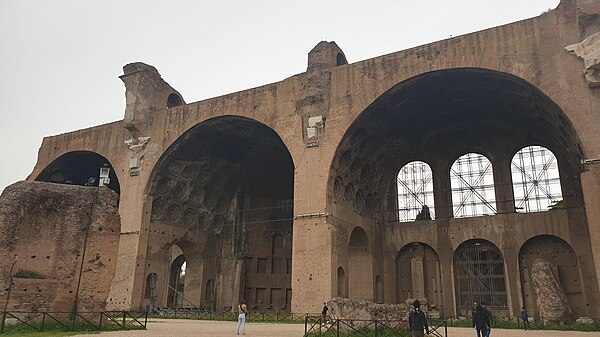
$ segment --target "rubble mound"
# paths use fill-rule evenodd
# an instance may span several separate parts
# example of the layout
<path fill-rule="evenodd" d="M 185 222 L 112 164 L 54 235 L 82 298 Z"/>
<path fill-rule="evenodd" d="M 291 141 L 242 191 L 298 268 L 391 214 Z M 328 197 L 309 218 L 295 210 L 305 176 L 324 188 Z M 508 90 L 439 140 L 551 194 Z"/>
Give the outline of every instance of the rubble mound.
<path fill-rule="evenodd" d="M 399 330 L 405 330 L 408 323 L 408 315 L 411 307 L 406 304 L 379 304 L 364 300 L 335 297 L 327 303 L 329 310 L 329 314 L 333 319 L 346 320 L 352 321 L 342 325 L 341 324 L 340 329 L 346 331 L 350 331 L 354 329 L 359 330 L 365 328 L 373 328 L 371 322 L 375 320 L 383 322 L 388 327 Z"/>
<path fill-rule="evenodd" d="M 565 291 L 560 281 L 557 265 L 542 259 L 536 259 L 532 266 L 532 277 L 534 286 L 534 290 L 537 298 L 537 304 L 540 310 L 543 321 L 552 324 L 559 324 L 568 323 L 573 321 L 573 312 L 571 306 L 569 305 Z"/>

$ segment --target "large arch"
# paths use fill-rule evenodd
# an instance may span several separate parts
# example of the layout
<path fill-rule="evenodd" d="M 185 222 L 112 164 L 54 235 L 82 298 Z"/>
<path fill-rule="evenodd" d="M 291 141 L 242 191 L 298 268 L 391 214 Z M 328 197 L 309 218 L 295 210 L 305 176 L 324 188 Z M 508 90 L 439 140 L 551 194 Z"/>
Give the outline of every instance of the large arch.
<path fill-rule="evenodd" d="M 579 172 L 582 153 L 580 142 L 571 123 L 560 107 L 536 87 L 522 79 L 506 73 L 478 68 L 455 68 L 424 73 L 396 85 L 379 97 L 361 113 L 347 130 L 337 148 L 331 164 L 328 186 L 328 208 L 338 203 L 363 214 L 370 214 L 396 221 L 395 176 L 403 163 L 418 160 L 430 163 L 438 186 L 445 184 L 450 159 L 467 152 L 491 153 L 493 149 L 508 153 L 527 144 L 536 143 L 555 149 L 561 149 L 556 155 L 566 159 L 565 172 Z M 438 196 L 436 200 L 436 216 L 452 217 L 447 198 Z M 376 209 L 370 208 L 347 197 L 348 190 L 362 192 Z M 581 189 L 577 180 L 572 173 L 568 183 L 572 189 Z"/>
<path fill-rule="evenodd" d="M 404 246 L 398 253 L 396 257 L 396 303 L 405 303 L 409 299 L 418 299 L 431 310 L 435 311 L 440 309 L 442 305 L 442 290 L 440 262 L 437 252 L 433 248 L 426 244 L 417 242 L 413 242 Z"/>
<path fill-rule="evenodd" d="M 152 201 L 147 255 L 151 263 L 162 263 L 161 248 L 180 240 L 187 242 L 186 259 L 196 259 L 198 268 L 186 272 L 186 287 L 190 278 L 196 281 L 189 284 L 197 290 L 189 301 L 222 310 L 233 307 L 243 296 L 250 307 L 260 311 L 289 311 L 291 292 L 291 258 L 294 166 L 289 152 L 279 136 L 267 126 L 249 118 L 234 116 L 222 116 L 207 120 L 191 128 L 168 148 L 156 165 L 147 188 L 148 197 Z"/>
<path fill-rule="evenodd" d="M 465 240 L 478 237 L 500 236 L 500 242 L 510 240 L 511 231 L 524 232 L 524 228 L 517 225 L 525 220 L 516 218 L 510 167 L 510 160 L 516 151 L 530 144 L 537 144 L 553 150 L 561 162 L 561 180 L 566 208 L 572 210 L 567 216 L 580 217 L 583 204 L 579 175 L 581 171 L 582 147 L 574 128 L 567 116 L 559 106 L 539 89 L 525 80 L 510 74 L 479 68 L 455 68 L 423 73 L 397 84 L 373 101 L 350 125 L 339 142 L 330 165 L 326 206 L 328 212 L 339 226 L 335 228 L 342 233 L 355 226 L 363 227 L 372 237 L 373 246 L 372 257 L 375 274 L 389 275 L 383 280 L 387 284 L 394 284 L 393 273 L 385 272 L 386 266 L 393 266 L 396 256 L 388 256 L 396 248 L 418 240 L 421 235 L 431 236 L 436 251 L 444 253 L 440 257 L 443 284 L 451 284 L 453 280 L 451 265 L 455 247 Z M 495 211 L 486 213 L 484 222 L 477 218 L 458 218 L 453 213 L 450 171 L 454 160 L 465 153 L 478 153 L 488 158 L 493 169 L 493 181 L 486 181 L 495 188 L 489 190 L 496 202 Z M 415 161 L 425 162 L 432 168 L 435 220 L 401 222 L 399 216 L 397 176 L 402 166 Z M 446 291 L 441 300 L 447 314 L 458 314 L 453 296 Z M 385 302 L 397 302 L 397 294 L 387 290 Z M 509 287 L 511 301 L 516 295 L 517 284 Z M 497 215 L 511 214 L 507 222 Z M 333 254 L 342 256 L 346 252 L 341 249 Z M 507 303 L 501 303 L 502 310 L 507 310 Z M 348 280 L 352 283 L 351 273 L 348 269 Z"/>
<path fill-rule="evenodd" d="M 103 156 L 97 153 L 89 151 L 74 151 L 65 153 L 54 160 L 42 170 L 35 180 L 40 181 L 65 184 L 70 184 L 82 186 L 98 186 L 99 182 L 100 168 L 109 168 L 109 177 L 110 181 L 106 186 L 113 190 L 120 195 L 120 185 L 115 171 L 111 163 Z"/>
<path fill-rule="evenodd" d="M 519 262 L 523 305 L 528 308 L 529 314 L 537 319 L 549 316 L 547 310 L 554 311 L 554 308 L 543 308 L 548 305 L 548 301 L 538 299 L 537 293 L 547 292 L 549 298 L 555 300 L 560 293 L 566 298 L 567 303 L 561 303 L 561 307 L 567 305 L 565 312 L 572 312 L 573 316 L 567 319 L 572 319 L 586 315 L 587 302 L 584 290 L 584 283 L 578 259 L 572 247 L 565 241 L 558 237 L 550 235 L 542 235 L 531 238 L 522 245 L 519 254 Z M 551 266 L 554 272 L 550 275 L 545 275 L 539 272 L 535 276 L 533 272 L 535 261 L 547 263 Z M 552 279 L 556 281 L 556 288 L 550 288 L 547 282 L 543 284 L 544 289 L 535 289 L 546 279 Z"/>

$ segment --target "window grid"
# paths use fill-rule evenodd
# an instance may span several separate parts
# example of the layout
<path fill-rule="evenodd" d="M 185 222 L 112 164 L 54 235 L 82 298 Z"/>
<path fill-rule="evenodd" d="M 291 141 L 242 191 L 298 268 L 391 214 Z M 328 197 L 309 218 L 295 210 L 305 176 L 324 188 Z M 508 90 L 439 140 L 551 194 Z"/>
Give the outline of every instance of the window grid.
<path fill-rule="evenodd" d="M 452 165 L 450 172 L 453 206 L 453 215 L 457 218 L 496 214 L 496 205 L 492 165 L 490 161 L 483 155 L 474 153 L 468 153 L 458 158 Z"/>
<path fill-rule="evenodd" d="M 513 158 L 511 165 L 515 205 L 516 211 L 521 213 L 534 212 L 538 212 L 548 210 L 551 205 L 563 200 L 557 161 L 555 155 L 549 150 L 540 146 L 529 146 L 520 150 Z"/>
<path fill-rule="evenodd" d="M 433 174 L 431 168 L 427 163 L 420 161 L 414 161 L 405 165 L 399 172 L 397 177 L 398 195 L 398 218 L 400 222 L 407 222 L 416 220 L 418 215 L 429 211 L 430 219 L 435 219 L 433 183 Z"/>
<path fill-rule="evenodd" d="M 507 307 L 507 295 L 505 286 L 504 265 L 503 259 L 498 249 L 488 242 L 471 241 L 465 244 L 456 252 L 455 259 L 455 264 L 456 270 L 455 279 L 457 290 L 457 308 L 460 313 L 468 313 L 471 309 L 474 302 L 487 304 L 489 308 L 500 310 L 505 310 Z"/>

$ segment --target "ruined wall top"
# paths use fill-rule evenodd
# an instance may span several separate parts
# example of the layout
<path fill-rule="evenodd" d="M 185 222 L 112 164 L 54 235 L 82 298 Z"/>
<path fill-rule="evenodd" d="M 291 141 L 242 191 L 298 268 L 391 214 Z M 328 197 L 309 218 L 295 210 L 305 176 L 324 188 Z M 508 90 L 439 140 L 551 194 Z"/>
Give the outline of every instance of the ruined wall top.
<path fill-rule="evenodd" d="M 331 42 L 321 41 L 309 52 L 308 57 L 308 66 L 307 71 L 316 70 L 321 70 L 330 68 L 335 67 L 341 65 L 348 64 L 345 56 L 343 52 L 335 42 Z"/>
<path fill-rule="evenodd" d="M 154 111 L 177 106 L 185 103 L 180 93 L 163 80 L 155 67 L 141 62 L 129 63 L 123 67 L 124 75 L 120 76 L 126 87 L 126 106 L 124 120 L 124 127 L 131 132 L 132 138 L 136 138 L 143 133 L 144 126 L 147 122 L 150 113 Z"/>

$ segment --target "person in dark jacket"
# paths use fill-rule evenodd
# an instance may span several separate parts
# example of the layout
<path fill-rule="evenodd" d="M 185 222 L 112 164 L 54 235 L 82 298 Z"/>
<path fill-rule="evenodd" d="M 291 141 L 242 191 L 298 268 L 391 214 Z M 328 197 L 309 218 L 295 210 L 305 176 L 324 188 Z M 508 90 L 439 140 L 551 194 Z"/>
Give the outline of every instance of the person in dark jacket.
<path fill-rule="evenodd" d="M 429 330 L 427 320 L 425 315 L 420 309 L 420 303 L 418 299 L 413 302 L 413 307 L 409 314 L 409 326 L 413 337 L 424 337 L 424 331 L 429 335 Z"/>
<path fill-rule="evenodd" d="M 523 321 L 525 330 L 530 330 L 530 326 L 528 313 L 525 307 L 523 306 L 520 312 L 520 316 Z"/>
<path fill-rule="evenodd" d="M 324 303 L 324 307 L 323 307 L 321 315 L 322 315 L 322 325 L 323 325 L 327 323 L 327 318 L 328 308 L 326 303 Z"/>
<path fill-rule="evenodd" d="M 477 332 L 477 337 L 484 337 L 488 336 L 491 323 L 489 312 L 484 308 L 481 305 L 477 305 L 475 312 L 473 316 L 473 326 Z"/>
<path fill-rule="evenodd" d="M 491 323 L 493 323 L 493 316 L 491 310 L 488 308 L 486 306 L 484 302 L 481 302 L 481 305 L 483 309 L 486 313 L 489 319 L 490 323 L 488 326 L 487 332 L 485 335 L 485 337 L 490 337 L 491 331 Z"/>

